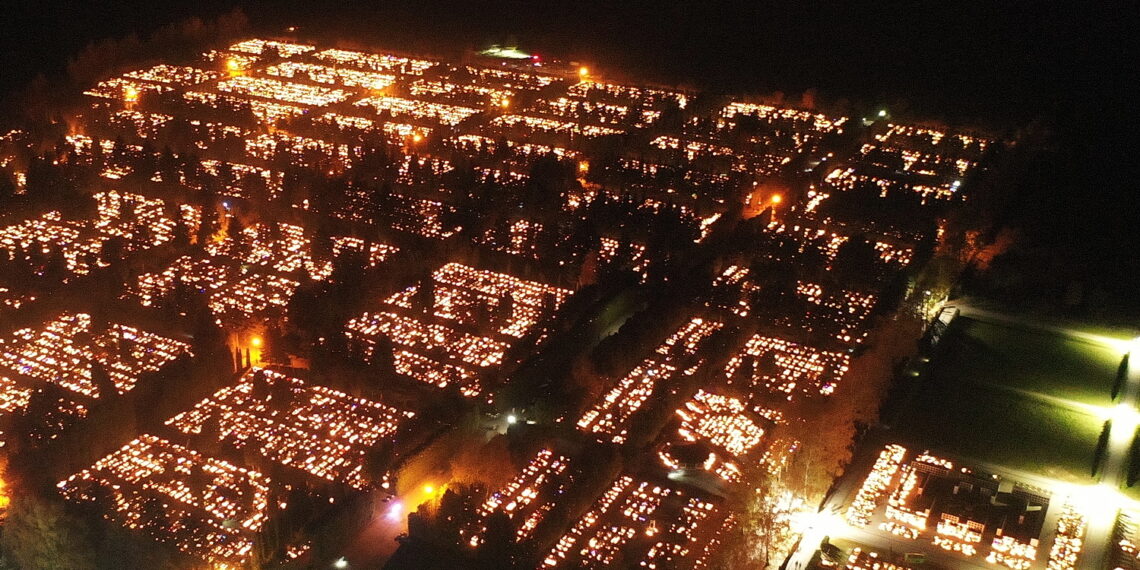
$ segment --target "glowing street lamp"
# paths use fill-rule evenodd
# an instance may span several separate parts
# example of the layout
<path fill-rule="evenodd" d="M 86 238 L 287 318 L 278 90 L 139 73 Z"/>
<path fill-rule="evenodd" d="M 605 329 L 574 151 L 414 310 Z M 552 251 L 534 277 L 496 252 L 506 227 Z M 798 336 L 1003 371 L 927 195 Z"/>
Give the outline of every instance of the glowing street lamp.
<path fill-rule="evenodd" d="M 777 205 L 781 203 L 782 201 L 782 196 L 778 194 L 771 196 L 770 200 L 773 205 Z"/>
<path fill-rule="evenodd" d="M 262 338 L 258 336 L 256 336 L 251 339 L 251 345 L 256 348 L 260 348 L 262 346 L 263 342 Z"/>
<path fill-rule="evenodd" d="M 584 80 L 588 77 L 589 73 L 589 69 L 585 66 L 581 66 L 578 70 L 578 74 L 580 78 Z"/>

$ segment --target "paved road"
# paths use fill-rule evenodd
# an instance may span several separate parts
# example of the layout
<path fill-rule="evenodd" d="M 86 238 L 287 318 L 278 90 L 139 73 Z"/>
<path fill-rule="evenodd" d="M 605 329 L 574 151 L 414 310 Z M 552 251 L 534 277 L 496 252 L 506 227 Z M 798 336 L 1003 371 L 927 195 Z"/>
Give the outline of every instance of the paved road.
<path fill-rule="evenodd" d="M 435 484 L 430 478 L 426 478 L 415 485 L 409 486 L 409 490 L 386 503 L 378 501 L 370 522 L 358 534 L 346 548 L 344 555 L 351 569 L 380 569 L 399 546 L 395 539 L 399 534 L 407 532 L 407 516 L 409 512 L 415 511 L 418 505 L 433 497 L 436 491 Z M 375 491 L 377 498 L 387 493 L 380 491 Z M 432 485 L 432 492 L 425 491 L 428 485 Z"/>

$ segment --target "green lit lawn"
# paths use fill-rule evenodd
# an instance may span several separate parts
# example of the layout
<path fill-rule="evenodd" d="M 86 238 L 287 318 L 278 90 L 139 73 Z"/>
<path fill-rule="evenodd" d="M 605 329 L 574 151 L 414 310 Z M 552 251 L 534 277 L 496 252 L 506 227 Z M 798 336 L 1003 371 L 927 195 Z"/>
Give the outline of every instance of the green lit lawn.
<path fill-rule="evenodd" d="M 1116 349 L 1052 334 L 978 321 L 961 317 L 955 323 L 955 334 L 947 339 L 946 352 L 939 357 L 940 365 L 935 373 L 959 380 L 997 384 L 1099 406 L 1111 406 L 1111 393 L 1121 356 Z"/>
<path fill-rule="evenodd" d="M 1074 482 L 1092 482 L 1090 471 L 1103 417 L 1083 406 L 1030 396 L 1004 387 L 1096 406 L 1111 406 L 1111 391 L 1120 357 L 1113 349 L 1048 333 L 959 318 L 943 339 L 941 349 L 893 424 L 901 436 L 939 451 Z"/>
<path fill-rule="evenodd" d="M 907 440 L 920 441 L 932 449 L 1056 478 L 1078 482 L 1090 482 L 1093 454 L 1103 421 L 1095 416 L 1019 397 L 1009 392 L 942 383 L 927 383 L 908 409 L 896 423 L 897 429 L 907 435 Z"/>

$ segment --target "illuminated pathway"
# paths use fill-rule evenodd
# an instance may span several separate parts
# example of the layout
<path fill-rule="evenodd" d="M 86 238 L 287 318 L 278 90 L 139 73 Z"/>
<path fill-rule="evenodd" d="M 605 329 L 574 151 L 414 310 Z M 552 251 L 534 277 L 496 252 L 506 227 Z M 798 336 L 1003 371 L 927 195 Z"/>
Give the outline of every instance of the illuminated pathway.
<path fill-rule="evenodd" d="M 1140 421 L 1137 406 L 1140 395 L 1140 367 L 1134 367 L 1129 360 L 1120 402 L 1113 416 L 1109 440 L 1101 466 L 1101 484 L 1105 489 L 1101 500 L 1113 507 L 1105 510 L 1104 514 L 1090 520 L 1085 558 L 1084 562 L 1090 567 L 1102 567 L 1107 562 L 1110 551 L 1109 546 L 1114 524 L 1120 508 L 1131 502 L 1119 493 L 1119 489 L 1127 485 L 1130 450 Z"/>

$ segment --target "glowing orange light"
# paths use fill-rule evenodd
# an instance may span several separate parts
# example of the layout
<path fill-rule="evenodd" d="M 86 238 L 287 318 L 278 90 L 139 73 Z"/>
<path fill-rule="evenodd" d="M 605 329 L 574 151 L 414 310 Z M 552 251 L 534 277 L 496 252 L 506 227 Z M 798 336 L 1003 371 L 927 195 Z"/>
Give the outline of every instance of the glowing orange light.
<path fill-rule="evenodd" d="M 259 347 L 261 346 L 263 341 L 261 337 L 256 337 L 256 336 L 251 339 L 251 345 L 254 347 Z"/>
<path fill-rule="evenodd" d="M 0 464 L 0 513 L 3 513 L 8 507 L 10 503 L 10 497 L 8 492 L 7 483 L 2 475 L 5 468 L 3 464 Z"/>
<path fill-rule="evenodd" d="M 588 76 L 589 75 L 589 71 L 588 67 L 584 66 L 583 66 L 579 68 L 578 72 L 579 76 L 584 78 Z"/>
<path fill-rule="evenodd" d="M 226 67 L 230 74 L 233 75 L 238 74 L 241 70 L 241 64 L 238 60 L 234 59 L 229 59 L 226 63 Z"/>
<path fill-rule="evenodd" d="M 420 142 L 423 140 L 423 136 L 419 133 L 414 133 L 412 136 L 412 141 L 416 143 Z"/>
<path fill-rule="evenodd" d="M 778 204 L 782 202 L 782 196 L 778 194 L 777 195 L 773 195 L 771 198 L 771 203 L 774 204 Z"/>
<path fill-rule="evenodd" d="M 429 484 L 424 486 L 424 492 L 427 494 L 432 494 L 435 490 L 434 486 L 433 486 Z"/>
<path fill-rule="evenodd" d="M 500 107 L 505 108 L 503 109 L 509 108 L 510 104 L 510 100 L 508 99 L 504 99 L 500 101 Z"/>
<path fill-rule="evenodd" d="M 139 92 L 137 88 L 128 85 L 124 89 L 124 100 L 128 102 L 134 102 L 138 100 L 139 96 Z"/>

